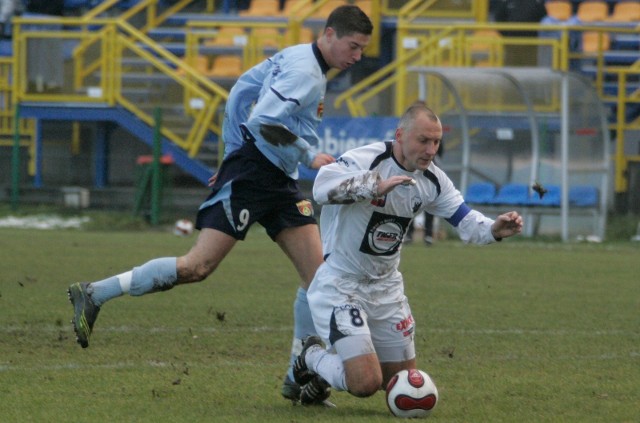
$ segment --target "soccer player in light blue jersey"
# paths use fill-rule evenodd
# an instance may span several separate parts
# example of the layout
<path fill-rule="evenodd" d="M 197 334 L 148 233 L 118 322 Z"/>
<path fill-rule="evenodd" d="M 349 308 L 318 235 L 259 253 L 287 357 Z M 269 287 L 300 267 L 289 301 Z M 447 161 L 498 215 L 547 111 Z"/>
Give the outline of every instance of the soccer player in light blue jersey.
<path fill-rule="evenodd" d="M 302 163 L 313 169 L 334 162 L 334 157 L 315 150 L 318 139 L 316 128 L 322 117 L 327 71 L 332 68 L 344 70 L 359 61 L 371 38 L 372 24 L 368 17 L 356 6 L 346 5 L 335 9 L 328 18 L 322 33 L 316 42 L 286 48 L 245 72 L 231 89 L 225 111 L 223 134 L 225 157 L 218 172 L 210 181 L 212 192 L 199 209 L 196 224 L 200 232 L 196 243 L 185 256 L 153 259 L 133 269 L 97 282 L 72 284 L 68 291 L 74 310 L 73 324 L 78 343 L 86 349 L 98 313 L 105 302 L 128 293 L 137 296 L 170 289 L 179 284 L 202 281 L 211 274 L 239 240 L 243 240 L 254 222 L 259 222 L 292 262 L 302 280 L 294 304 L 294 338 L 291 355 L 291 365 L 302 348 L 302 339 L 315 331 L 306 296 L 306 290 L 323 259 L 320 237 L 311 201 L 303 196 L 298 187 L 298 164 Z M 299 400 L 301 388 L 292 380 L 291 368 L 285 378 L 282 393 L 288 399 Z M 310 403 L 323 403 L 328 395 L 311 399 Z"/>

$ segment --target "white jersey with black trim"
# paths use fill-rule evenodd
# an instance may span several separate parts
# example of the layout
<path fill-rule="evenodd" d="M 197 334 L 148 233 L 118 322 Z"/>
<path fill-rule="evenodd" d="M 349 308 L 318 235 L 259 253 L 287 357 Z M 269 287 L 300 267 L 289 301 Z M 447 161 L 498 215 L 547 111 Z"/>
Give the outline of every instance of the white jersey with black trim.
<path fill-rule="evenodd" d="M 323 205 L 320 218 L 320 227 L 326 263 L 333 268 L 344 273 L 362 276 L 368 280 L 383 279 L 393 274 L 398 268 L 403 237 L 410 222 L 418 214 L 425 211 L 445 219 L 456 228 L 463 242 L 482 244 L 496 242 L 491 233 L 493 220 L 468 207 L 460 193 L 445 173 L 433 163 L 423 172 L 419 171 L 409 172 L 399 165 L 392 153 L 393 141 L 374 143 L 348 151 L 335 162 L 320 168 L 313 187 L 314 200 Z M 387 179 L 395 175 L 408 175 L 415 180 L 417 184 L 399 185 L 383 197 L 376 197 L 378 181 Z"/>
<path fill-rule="evenodd" d="M 225 109 L 223 128 L 223 139 L 225 143 L 225 156 L 241 146 L 247 135 L 253 140 L 260 151 L 274 164 L 292 178 L 297 179 L 299 162 L 310 167 L 315 156 L 319 138 L 317 129 L 322 117 L 326 87 L 326 73 L 330 68 L 322 57 L 316 43 L 291 46 L 284 49 L 245 72 L 231 89 Z M 261 124 L 284 126 L 298 138 L 294 142 L 268 142 L 260 133 Z"/>

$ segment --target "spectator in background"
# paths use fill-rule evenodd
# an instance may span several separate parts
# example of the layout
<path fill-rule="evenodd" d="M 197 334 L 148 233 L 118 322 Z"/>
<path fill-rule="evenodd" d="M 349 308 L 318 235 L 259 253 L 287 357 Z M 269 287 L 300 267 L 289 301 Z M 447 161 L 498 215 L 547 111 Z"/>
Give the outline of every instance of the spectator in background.
<path fill-rule="evenodd" d="M 493 3 L 492 15 L 495 21 L 501 23 L 539 23 L 546 15 L 546 11 L 543 0 L 501 0 Z M 508 42 L 505 46 L 505 65 L 512 66 L 537 66 L 537 46 L 533 45 L 509 45 Z M 538 37 L 538 31 L 510 31 L 500 31 L 504 37 Z"/>
<path fill-rule="evenodd" d="M 11 38 L 11 29 L 10 25 L 11 21 L 14 16 L 18 16 L 22 14 L 24 10 L 24 5 L 22 0 L 0 0 L 0 37 L 3 39 Z"/>
<path fill-rule="evenodd" d="M 27 71 L 30 91 L 39 93 L 46 92 L 59 92 L 64 84 L 64 69 L 62 40 L 45 36 L 39 37 L 30 37 L 27 44 Z M 27 12 L 34 14 L 47 15 L 54 17 L 62 17 L 64 9 L 64 0 L 29 0 L 27 4 Z M 47 25 L 39 24 L 30 29 L 37 31 L 55 31 L 61 28 L 60 24 Z"/>
<path fill-rule="evenodd" d="M 422 224 L 423 232 L 423 239 L 425 246 L 429 246 L 433 244 L 434 240 L 434 216 L 431 214 L 425 211 L 423 215 L 424 217 Z M 407 231 L 403 240 L 403 244 L 409 244 L 413 242 L 413 237 L 416 227 L 421 225 L 415 218 L 410 224 L 407 229 Z"/>
<path fill-rule="evenodd" d="M 27 10 L 29 13 L 49 15 L 56 16 L 62 16 L 64 11 L 64 0 L 28 0 L 27 5 Z"/>

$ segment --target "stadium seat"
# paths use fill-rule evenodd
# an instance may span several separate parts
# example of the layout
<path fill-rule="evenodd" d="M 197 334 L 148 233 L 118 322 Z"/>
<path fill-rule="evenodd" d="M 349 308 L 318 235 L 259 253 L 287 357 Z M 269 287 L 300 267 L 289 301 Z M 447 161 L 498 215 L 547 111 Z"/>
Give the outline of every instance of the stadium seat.
<path fill-rule="evenodd" d="M 189 63 L 189 61 L 185 60 L 188 63 L 197 71 L 206 76 L 209 72 L 209 60 L 207 56 L 200 55 L 192 59 L 192 63 Z M 181 75 L 185 75 L 186 73 L 182 67 L 177 69 L 177 73 Z"/>
<path fill-rule="evenodd" d="M 572 3 L 568 0 L 547 0 L 545 4 L 546 11 L 548 16 L 555 19 L 559 21 L 565 21 L 572 17 Z"/>
<path fill-rule="evenodd" d="M 212 65 L 207 76 L 220 78 L 229 77 L 238 77 L 243 73 L 242 60 L 239 56 L 233 55 L 219 55 L 213 59 Z"/>
<path fill-rule="evenodd" d="M 299 34 L 299 40 L 294 40 L 290 32 L 287 33 L 287 44 L 290 45 L 302 43 L 311 43 L 317 39 L 312 29 L 305 27 L 301 27 Z"/>
<path fill-rule="evenodd" d="M 236 27 L 226 26 L 220 28 L 214 38 L 208 39 L 204 42 L 204 46 L 228 46 L 241 45 L 246 42 L 246 34 L 245 30 L 241 27 Z M 240 40 L 244 40 L 241 43 Z"/>
<path fill-rule="evenodd" d="M 371 16 L 372 12 L 372 0 L 356 0 L 354 4 L 360 8 L 367 16 Z"/>
<path fill-rule="evenodd" d="M 483 30 L 476 30 L 469 37 L 469 59 L 471 64 L 476 67 L 489 67 L 496 66 L 496 62 L 499 57 L 500 45 L 496 41 L 500 39 L 501 35 L 498 31 L 491 29 L 487 29 Z"/>
<path fill-rule="evenodd" d="M 469 185 L 466 191 L 466 195 L 464 197 L 466 202 L 476 204 L 490 204 L 494 198 L 496 194 L 496 189 L 494 184 L 490 183 L 477 183 Z"/>
<path fill-rule="evenodd" d="M 66 10 L 78 9 L 83 8 L 88 8 L 92 7 L 92 2 L 89 0 L 64 0 L 63 3 L 63 8 Z"/>
<path fill-rule="evenodd" d="M 252 0 L 248 9 L 242 10 L 237 14 L 240 16 L 255 16 L 259 17 L 278 16 L 280 15 L 280 4 L 279 0 Z"/>
<path fill-rule="evenodd" d="M 311 28 L 304 27 L 300 29 L 299 42 L 302 43 L 311 43 L 316 40 L 316 36 Z"/>
<path fill-rule="evenodd" d="M 285 3 L 281 13 L 283 16 L 290 17 L 294 15 L 299 16 L 304 15 L 307 10 L 313 5 L 312 0 L 287 0 Z"/>
<path fill-rule="evenodd" d="M 602 0 L 586 0 L 579 3 L 576 15 L 579 21 L 583 23 L 590 22 L 594 22 L 605 21 L 609 15 L 607 2 Z"/>
<path fill-rule="evenodd" d="M 344 0 L 329 0 L 316 11 L 313 15 L 314 18 L 319 18 L 326 19 L 334 9 L 348 3 Z"/>
<path fill-rule="evenodd" d="M 277 28 L 265 27 L 261 28 L 254 28 L 252 31 L 252 35 L 257 44 L 262 47 L 271 47 L 278 48 L 282 47 L 281 43 L 282 37 Z"/>
<path fill-rule="evenodd" d="M 616 2 L 612 13 L 607 19 L 607 21 L 614 22 L 629 22 L 640 21 L 640 1 L 630 1 L 622 1 Z"/>
<path fill-rule="evenodd" d="M 611 44 L 610 35 L 605 32 L 590 31 L 586 31 L 582 33 L 582 51 L 585 53 L 596 53 L 600 51 L 605 51 L 609 50 Z"/>
<path fill-rule="evenodd" d="M 536 206 L 559 207 L 561 204 L 561 190 L 560 186 L 554 185 L 547 185 L 545 187 L 547 191 L 542 198 L 536 193 L 535 193 L 530 196 L 528 204 L 532 206 Z"/>
<path fill-rule="evenodd" d="M 577 186 L 572 186 L 569 191 L 569 202 L 571 206 L 582 207 L 593 207 L 597 206 L 598 202 L 598 190 L 595 186 L 579 185 Z"/>
<path fill-rule="evenodd" d="M 507 205 L 527 205 L 529 202 L 529 186 L 525 184 L 513 183 L 508 183 L 500 187 L 497 194 L 491 202 L 492 204 Z"/>

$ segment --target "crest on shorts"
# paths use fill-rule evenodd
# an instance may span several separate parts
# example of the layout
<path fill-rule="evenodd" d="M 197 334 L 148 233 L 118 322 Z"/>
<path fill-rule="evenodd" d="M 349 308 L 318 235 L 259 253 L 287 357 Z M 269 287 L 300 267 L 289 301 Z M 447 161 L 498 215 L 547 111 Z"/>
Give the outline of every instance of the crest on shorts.
<path fill-rule="evenodd" d="M 301 214 L 305 216 L 312 216 L 313 214 L 313 207 L 310 201 L 308 200 L 303 200 L 297 203 L 296 204 L 296 205 L 300 213 Z"/>

